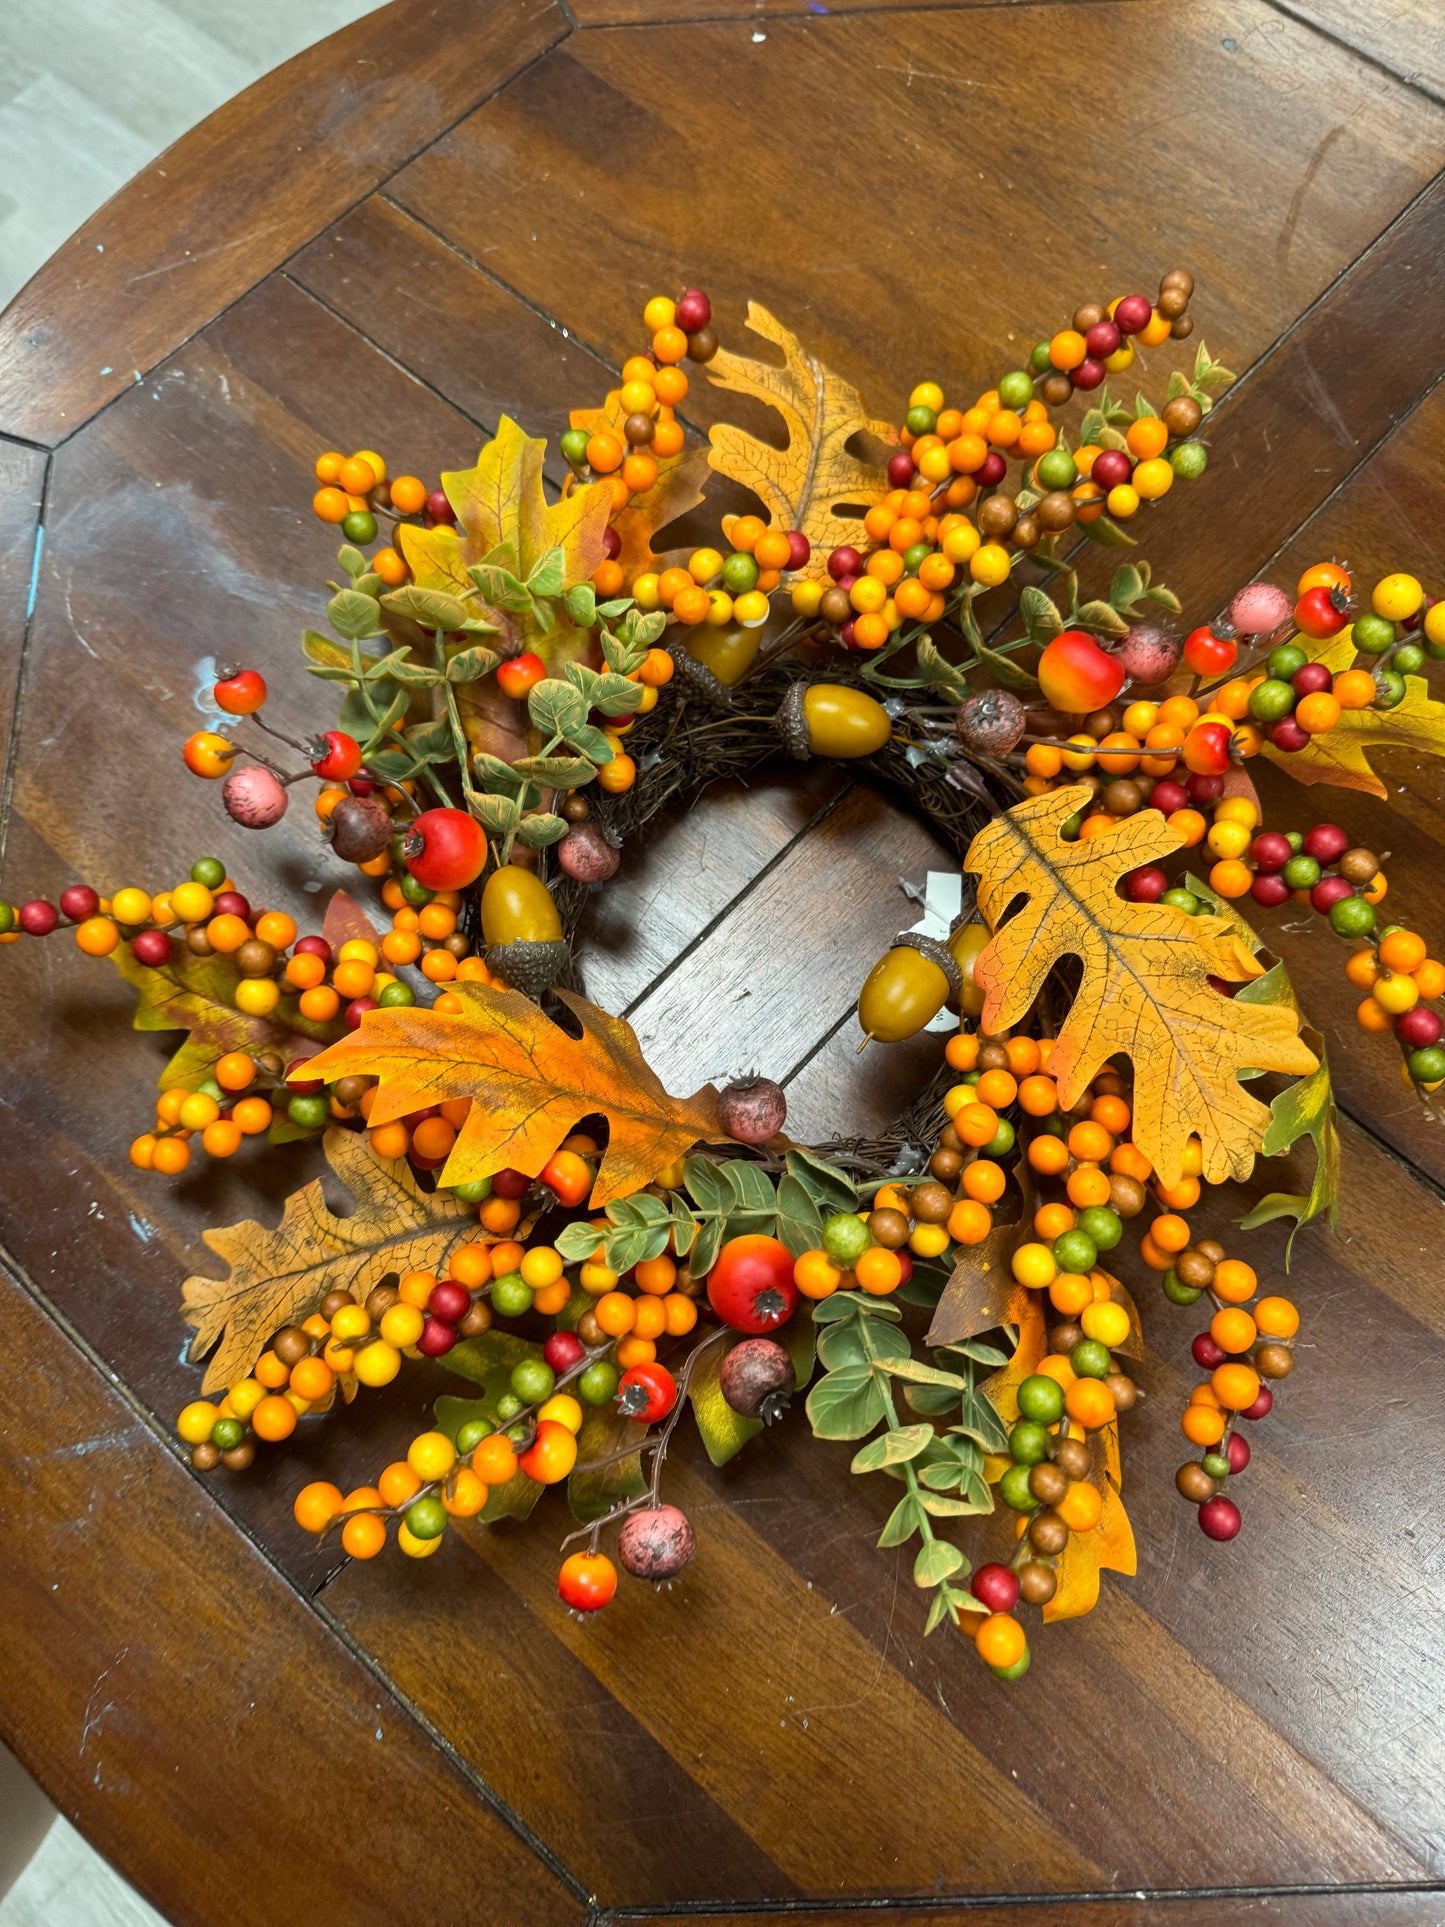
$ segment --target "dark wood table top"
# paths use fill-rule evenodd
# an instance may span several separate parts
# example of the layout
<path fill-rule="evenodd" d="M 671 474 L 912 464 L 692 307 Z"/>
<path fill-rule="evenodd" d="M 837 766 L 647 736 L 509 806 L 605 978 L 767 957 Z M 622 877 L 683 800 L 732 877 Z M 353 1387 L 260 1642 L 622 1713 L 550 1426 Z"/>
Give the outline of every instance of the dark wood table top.
<path fill-rule="evenodd" d="M 423 1371 L 232 1480 L 200 1482 L 174 1450 L 173 1414 L 195 1390 L 177 1298 L 207 1224 L 234 1222 L 297 1183 L 295 1157 L 265 1153 L 161 1182 L 126 1163 L 162 1044 L 127 1036 L 129 992 L 58 942 L 6 952 L 0 1507 L 0 1733 L 97 1845 L 177 1922 L 740 1921 L 1039 1923 L 1419 1927 L 1445 1919 L 1445 1616 L 1436 1476 L 1445 1472 L 1444 1132 L 1373 1045 L 1354 1048 L 1340 952 L 1318 923 L 1279 935 L 1309 1010 L 1332 1033 L 1345 1146 L 1340 1234 L 1302 1238 L 1290 1284 L 1305 1310 L 1302 1366 L 1256 1444 L 1244 1538 L 1208 1544 L 1171 1487 L 1192 1322 L 1155 1303 L 1124 1475 L 1141 1565 L 1087 1620 L 1051 1629 L 1021 1685 L 997 1683 L 947 1630 L 926 1641 L 905 1555 L 874 1550 L 887 1501 L 795 1421 L 721 1471 L 683 1450 L 675 1489 L 706 1541 L 686 1584 L 576 1623 L 555 1604 L 555 1537 L 538 1527 L 467 1534 L 438 1561 L 356 1567 L 307 1547 L 288 1512 L 302 1476 L 360 1482 L 415 1428 L 438 1384 Z M 1066 302 L 1190 265 L 1203 337 L 1242 378 L 1211 420 L 1209 474 L 1149 531 L 1155 567 L 1202 616 L 1251 575 L 1341 553 L 1370 578 L 1400 565 L 1445 581 L 1445 79 L 1433 0 L 1019 0 L 398 0 L 268 77 L 162 156 L 62 249 L 0 319 L 0 730 L 6 896 L 175 877 L 226 827 L 177 759 L 208 657 L 237 653 L 265 668 L 282 728 L 315 717 L 297 646 L 328 560 L 306 507 L 317 449 L 373 445 L 418 474 L 462 465 L 504 410 L 551 434 L 610 385 L 649 293 L 699 280 L 735 339 L 747 297 L 762 300 L 888 414 L 923 373 L 977 384 Z M 932 1041 L 854 1058 L 847 1020 L 862 974 L 899 925 L 899 882 L 952 862 L 922 824 L 840 771 L 778 772 L 700 799 L 631 849 L 588 934 L 589 993 L 631 1018 L 673 1088 L 752 1064 L 789 1079 L 790 1129 L 803 1138 L 887 1120 L 934 1067 Z M 1265 779 L 1274 822 L 1344 818 L 1438 940 L 1445 841 L 1440 764 L 1390 756 L 1387 803 Z M 301 821 L 257 856 L 304 909 L 326 870 Z M 1279 1275 L 1284 1238 L 1263 1231 L 1256 1263 Z M 1248 1200 L 1219 1196 L 1218 1229 Z"/>

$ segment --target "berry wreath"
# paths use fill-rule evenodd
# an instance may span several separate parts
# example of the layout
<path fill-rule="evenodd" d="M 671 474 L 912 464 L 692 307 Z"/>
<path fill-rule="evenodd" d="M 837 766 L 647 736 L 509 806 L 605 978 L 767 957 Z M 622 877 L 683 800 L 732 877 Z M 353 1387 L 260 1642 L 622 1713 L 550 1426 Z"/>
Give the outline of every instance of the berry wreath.
<path fill-rule="evenodd" d="M 0 905 L 0 943 L 45 938 L 65 921 L 84 955 L 110 958 L 138 994 L 137 1028 L 186 1030 L 131 1163 L 166 1177 L 245 1145 L 319 1140 L 356 1209 L 337 1217 L 313 1177 L 271 1229 L 250 1221 L 206 1233 L 227 1274 L 187 1279 L 182 1308 L 210 1365 L 177 1430 L 198 1472 L 231 1471 L 419 1357 L 443 1361 L 472 1395 L 438 1398 L 435 1424 L 367 1486 L 306 1485 L 294 1517 L 356 1558 L 435 1553 L 457 1521 L 528 1515 L 547 1485 L 566 1483 L 573 1516 L 557 1589 L 577 1613 L 604 1608 L 625 1572 L 668 1582 L 696 1556 L 694 1527 L 660 1490 L 669 1444 L 689 1409 L 714 1462 L 729 1459 L 806 1386 L 810 1427 L 901 1487 L 879 1544 L 917 1543 L 915 1582 L 1003 1678 L 1029 1667 L 1023 1607 L 1055 1620 L 1089 1611 L 1104 1571 L 1136 1568 L 1121 1492 L 1120 1423 L 1136 1402 L 1140 1317 L 1114 1255 L 1137 1217 L 1140 1267 L 1176 1306 L 1210 1300 L 1176 1485 L 1211 1540 L 1233 1539 L 1242 1515 L 1227 1490 L 1292 1363 L 1299 1311 L 1187 1219 L 1203 1192 L 1308 1139 L 1315 1158 L 1308 1194 L 1272 1193 L 1242 1222 L 1333 1220 L 1339 1154 L 1324 1043 L 1236 903 L 1310 905 L 1346 943 L 1361 1029 L 1395 1035 L 1405 1081 L 1428 1093 L 1445 1081 L 1444 966 L 1411 928 L 1381 921 L 1381 863 L 1337 825 L 1267 830 L 1246 765 L 1260 753 L 1304 779 L 1382 792 L 1367 753 L 1395 742 L 1445 754 L 1445 716 L 1421 673 L 1445 652 L 1445 606 L 1402 570 L 1362 593 L 1338 561 L 1240 589 L 1221 618 L 1181 631 L 1179 600 L 1136 558 L 1126 525 L 1207 467 L 1206 416 L 1229 375 L 1199 344 L 1158 403 L 1118 400 L 1108 383 L 1192 333 L 1192 277 L 1176 269 L 1147 296 L 1088 303 L 966 408 L 921 381 L 898 424 L 880 421 L 763 308 L 746 317 L 778 359 L 723 350 L 701 290 L 646 303 L 645 346 L 600 406 L 573 411 L 560 493 L 544 484 L 545 445 L 505 418 L 473 467 L 430 486 L 368 450 L 319 456 L 314 512 L 343 535 L 323 633 L 305 632 L 306 667 L 341 693 L 336 725 L 300 743 L 266 723 L 267 681 L 255 667 L 220 668 L 212 697 L 224 727 L 192 734 L 182 753 L 243 829 L 268 829 L 311 781 L 320 833 L 391 915 L 385 932 L 342 890 L 314 935 L 241 893 L 220 858 L 201 858 L 177 885 Z M 617 872 L 628 838 L 705 783 L 780 755 L 847 760 L 904 797 L 960 854 L 965 906 L 948 930 L 901 934 L 860 986 L 859 1026 L 880 1049 L 955 1014 L 939 1076 L 885 1137 L 801 1147 L 785 1136 L 785 1093 L 766 1077 L 673 1098 L 645 1062 L 630 1028 L 582 998 L 573 955 L 590 896 Z M 782 417 L 781 449 L 727 423 L 689 436 L 685 362 Z M 952 1535 L 964 1518 L 1012 1514 L 1013 1547 L 974 1567 Z M 710 473 L 749 490 L 756 511 L 707 519 Z"/>

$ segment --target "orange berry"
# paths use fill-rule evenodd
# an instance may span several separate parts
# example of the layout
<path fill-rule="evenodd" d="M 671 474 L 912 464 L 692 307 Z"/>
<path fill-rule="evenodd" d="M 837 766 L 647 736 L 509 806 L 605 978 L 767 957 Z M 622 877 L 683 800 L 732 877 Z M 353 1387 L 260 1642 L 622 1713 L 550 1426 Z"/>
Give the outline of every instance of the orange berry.
<path fill-rule="evenodd" d="M 1259 1300 L 1254 1312 L 1254 1320 L 1260 1332 L 1269 1338 L 1288 1339 L 1297 1333 L 1300 1322 L 1299 1313 L 1292 1301 L 1280 1296 L 1268 1296 Z"/>
<path fill-rule="evenodd" d="M 1069 1417 L 1088 1430 L 1096 1430 L 1109 1423 L 1116 1416 L 1116 1405 L 1113 1393 L 1102 1380 L 1093 1378 L 1078 1378 L 1065 1389 L 1065 1409 Z"/>
<path fill-rule="evenodd" d="M 997 1111 L 1005 1110 L 1015 1101 L 1018 1089 L 1017 1081 L 1010 1072 L 1000 1069 L 985 1071 L 976 1086 L 978 1102 Z"/>
<path fill-rule="evenodd" d="M 1068 1135 L 1067 1143 L 1070 1154 L 1077 1160 L 1099 1163 L 1108 1158 L 1114 1147 L 1113 1139 L 1108 1131 L 1099 1124 L 1086 1118 L 1073 1126 Z"/>
<path fill-rule="evenodd" d="M 388 1464 L 377 1480 L 377 1490 L 384 1504 L 393 1508 L 406 1504 L 419 1491 L 422 1484 L 421 1478 L 405 1459 Z"/>
<path fill-rule="evenodd" d="M 1170 1254 L 1185 1250 L 1191 1240 L 1188 1222 L 1180 1216 L 1170 1213 L 1156 1218 L 1150 1227 L 1149 1235 L 1157 1248 Z"/>
<path fill-rule="evenodd" d="M 1074 1227 L 1076 1220 L 1075 1212 L 1069 1205 L 1051 1201 L 1039 1207 L 1034 1216 L 1033 1225 L 1036 1236 L 1043 1241 L 1050 1242 Z"/>
<path fill-rule="evenodd" d="M 319 1533 L 344 1507 L 343 1495 L 335 1485 L 325 1481 L 315 1481 L 302 1488 L 293 1503 L 293 1516 L 303 1531 Z"/>
<path fill-rule="evenodd" d="M 258 1438 L 270 1442 L 282 1442 L 294 1432 L 297 1422 L 297 1414 L 294 1406 L 284 1397 L 277 1393 L 271 1393 L 258 1404 L 251 1415 L 251 1424 Z"/>
<path fill-rule="evenodd" d="M 985 1204 L 974 1199 L 966 1199 L 955 1204 L 947 1221 L 947 1229 L 950 1237 L 960 1244 L 972 1246 L 982 1242 L 992 1230 L 992 1215 Z"/>
<path fill-rule="evenodd" d="M 1027 1154 L 1030 1167 L 1044 1176 L 1057 1176 L 1068 1167 L 1069 1155 L 1065 1142 L 1061 1139 L 1041 1134 L 1030 1141 Z"/>
<path fill-rule="evenodd" d="M 1227 1306 L 1214 1314 L 1209 1327 L 1210 1334 L 1223 1351 L 1230 1353 L 1245 1353 L 1255 1341 L 1257 1333 L 1256 1320 L 1242 1309 Z"/>
<path fill-rule="evenodd" d="M 1066 1188 L 1069 1201 L 1079 1209 L 1107 1205 L 1111 1196 L 1110 1179 L 1097 1164 L 1085 1164 L 1078 1167 L 1068 1178 Z"/>
<path fill-rule="evenodd" d="M 1216 1295 L 1230 1304 L 1245 1304 L 1256 1293 L 1258 1281 L 1253 1268 L 1243 1261 L 1226 1258 L 1217 1264 L 1211 1288 Z"/>
<path fill-rule="evenodd" d="M 1181 1420 L 1181 1428 L 1189 1441 L 1198 1446 L 1207 1448 L 1216 1444 L 1223 1438 L 1227 1422 L 1219 1410 L 1200 1404 L 1191 1404 L 1186 1408 Z"/>
<path fill-rule="evenodd" d="M 1243 1411 L 1254 1403 L 1259 1394 L 1260 1380 L 1256 1371 L 1248 1365 L 1230 1363 L 1217 1367 L 1211 1377 L 1211 1384 L 1222 1407 L 1230 1411 Z"/>
<path fill-rule="evenodd" d="M 976 1159 L 967 1166 L 962 1175 L 962 1187 L 967 1198 L 987 1205 L 995 1202 L 1002 1196 L 1006 1186 L 1006 1174 L 1000 1165 L 989 1159 Z"/>

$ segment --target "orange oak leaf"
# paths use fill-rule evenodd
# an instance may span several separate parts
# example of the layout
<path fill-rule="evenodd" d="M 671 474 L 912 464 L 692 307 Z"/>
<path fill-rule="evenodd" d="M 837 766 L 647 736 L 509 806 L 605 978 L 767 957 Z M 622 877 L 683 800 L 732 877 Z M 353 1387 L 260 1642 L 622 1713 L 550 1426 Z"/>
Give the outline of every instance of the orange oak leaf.
<path fill-rule="evenodd" d="M 1018 1335 L 1013 1354 L 1006 1366 L 1002 1367 L 984 1382 L 983 1389 L 1007 1426 L 1019 1420 L 1018 1387 L 1034 1372 L 1047 1351 L 1046 1328 L 1040 1293 L 1028 1289 L 1018 1307 L 1018 1317 L 1007 1322 L 1017 1323 Z"/>
<path fill-rule="evenodd" d="M 1028 1289 L 1012 1278 L 1011 1255 L 1027 1235 L 1032 1218 L 1034 1194 L 1030 1167 L 1021 1159 L 1012 1173 L 1022 1193 L 1023 1205 L 1020 1215 L 1007 1224 L 995 1224 L 987 1236 L 976 1245 L 962 1248 L 936 1308 L 925 1342 L 935 1348 L 960 1343 L 1002 1325 L 1020 1325 L 1029 1297 Z"/>
<path fill-rule="evenodd" d="M 1303 750 L 1285 754 L 1266 741 L 1264 753 L 1302 784 L 1328 784 L 1358 790 L 1380 798 L 1388 796 L 1386 787 L 1367 760 L 1373 750 L 1406 749 L 1421 755 L 1445 756 L 1445 704 L 1431 699 L 1425 677 L 1407 674 L 1405 698 L 1394 709 L 1346 709 L 1329 732 L 1311 738 Z M 1317 659 L 1335 674 L 1355 664 L 1358 655 L 1347 631 L 1321 651 Z"/>
<path fill-rule="evenodd" d="M 583 1025 L 581 1038 L 572 1038 L 521 993 L 459 983 L 451 987 L 465 1007 L 454 1015 L 413 1008 L 368 1012 L 359 1028 L 316 1059 L 307 1074 L 333 1078 L 355 1072 L 381 1080 L 368 1118 L 374 1126 L 446 1099 L 472 1098 L 472 1107 L 440 1178 L 447 1186 L 474 1181 L 508 1167 L 535 1176 L 582 1117 L 601 1113 L 608 1119 L 609 1139 L 590 1201 L 595 1207 L 638 1190 L 701 1139 L 719 1136 L 715 1091 L 707 1084 L 687 1100 L 671 1097 L 645 1062 L 631 1027 L 571 993 L 557 992 Z"/>
<path fill-rule="evenodd" d="M 652 488 L 631 497 L 627 505 L 612 518 L 612 526 L 621 542 L 618 560 L 629 583 L 637 574 L 665 561 L 664 553 L 653 549 L 652 537 L 702 503 L 709 464 L 707 449 L 692 441 L 674 456 L 657 458 L 658 476 Z M 626 416 L 619 390 L 613 390 L 600 408 L 572 410 L 568 421 L 571 428 L 585 430 L 590 435 L 604 428 L 620 433 Z"/>
<path fill-rule="evenodd" d="M 801 576 L 823 577 L 829 550 L 860 535 L 861 518 L 890 488 L 884 467 L 853 452 L 848 445 L 862 433 L 883 444 L 895 444 L 899 438 L 893 425 L 867 418 L 859 391 L 808 354 L 795 336 L 761 305 L 749 302 L 746 326 L 783 350 L 781 365 L 720 350 L 705 370 L 714 385 L 758 398 L 781 414 L 788 431 L 787 445 L 779 450 L 732 423 L 711 427 L 709 465 L 755 492 L 775 526 L 784 531 L 800 529 L 813 547 Z"/>
<path fill-rule="evenodd" d="M 276 1331 L 312 1313 L 329 1291 L 344 1287 L 361 1300 L 388 1271 L 435 1270 L 475 1223 L 471 1209 L 444 1192 L 421 1192 L 406 1161 L 380 1161 L 363 1135 L 332 1128 L 322 1141 L 329 1164 L 356 1201 L 350 1216 L 336 1216 L 325 1201 L 321 1179 L 315 1179 L 287 1198 L 280 1224 L 273 1229 L 251 1220 L 203 1232 L 205 1242 L 228 1266 L 225 1277 L 194 1275 L 183 1284 L 182 1314 L 197 1328 L 191 1351 L 199 1355 L 216 1346 L 202 1388 L 208 1393 L 243 1379 Z"/>
<path fill-rule="evenodd" d="M 1224 918 L 1124 900 L 1115 887 L 1126 872 L 1170 854 L 1183 841 L 1157 810 L 1143 810 L 1092 839 L 1068 842 L 1058 834 L 1063 823 L 1089 800 L 1087 788 L 1071 786 L 1023 802 L 996 818 L 973 838 L 963 867 L 978 877 L 977 904 L 995 934 L 977 961 L 974 980 L 986 992 L 981 1027 L 993 1035 L 1020 1022 L 1062 956 L 1077 957 L 1083 969 L 1080 984 L 1045 1068 L 1058 1081 L 1060 1104 L 1069 1109 L 1110 1056 L 1128 1055 L 1134 1068 L 1133 1138 L 1166 1184 L 1178 1183 L 1190 1135 L 1202 1142 L 1202 1175 L 1211 1182 L 1247 1177 L 1270 1123 L 1270 1111 L 1239 1082 L 1246 1069 L 1304 1076 L 1318 1063 L 1301 1037 L 1299 1013 L 1285 1005 L 1254 1005 L 1220 994 L 1208 978 L 1237 984 L 1262 974 L 1249 948 Z"/>

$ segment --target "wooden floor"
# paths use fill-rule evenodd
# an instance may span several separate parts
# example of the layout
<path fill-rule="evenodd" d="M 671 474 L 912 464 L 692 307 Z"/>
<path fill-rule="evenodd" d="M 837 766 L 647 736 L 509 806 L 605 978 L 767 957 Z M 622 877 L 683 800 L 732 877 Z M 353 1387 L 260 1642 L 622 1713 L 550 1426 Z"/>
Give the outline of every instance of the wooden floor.
<path fill-rule="evenodd" d="M 1049 1630 L 1024 1683 L 1004 1687 L 947 1631 L 925 1642 L 906 1563 L 873 1547 L 888 1502 L 794 1420 L 720 1472 L 684 1451 L 675 1486 L 704 1543 L 686 1583 L 578 1625 L 554 1600 L 556 1531 L 478 1532 L 430 1564 L 335 1565 L 300 1542 L 288 1501 L 303 1476 L 356 1484 L 408 1436 L 442 1378 L 415 1373 L 234 1482 L 202 1485 L 171 1449 L 172 1414 L 195 1389 L 176 1301 L 206 1224 L 229 1222 L 295 1185 L 295 1156 L 260 1154 L 166 1186 L 126 1164 L 160 1051 L 123 1033 L 128 993 L 58 940 L 5 953 L 0 1448 L 0 1734 L 97 1845 L 173 1920 L 346 1921 L 845 1923 L 880 1910 L 899 1922 L 1431 1927 L 1445 1919 L 1445 1604 L 1437 1481 L 1445 1472 L 1444 1133 L 1371 1046 L 1354 1047 L 1339 951 L 1319 925 L 1264 920 L 1317 1022 L 1337 1036 L 1346 1197 L 1338 1238 L 1303 1237 L 1290 1283 L 1306 1314 L 1300 1368 L 1257 1441 L 1240 1541 L 1211 1547 L 1171 1489 L 1193 1320 L 1148 1297 L 1146 1399 L 1128 1428 L 1124 1479 L 1141 1565 L 1086 1621 Z M 1073 304 L 1190 265 L 1203 338 L 1242 378 L 1211 421 L 1209 475 L 1149 523 L 1149 558 L 1202 620 L 1243 580 L 1332 554 L 1445 582 L 1445 96 L 1437 0 L 1116 0 L 974 5 L 711 0 L 397 0 L 219 112 L 80 232 L 0 319 L 0 702 L 6 896 L 52 893 L 72 878 L 161 885 L 213 845 L 248 860 L 176 755 L 212 656 L 242 654 L 268 674 L 280 728 L 315 720 L 297 646 L 329 559 L 305 504 L 316 450 L 370 444 L 419 474 L 462 464 L 505 410 L 548 432 L 610 384 L 650 292 L 701 281 L 734 341 L 746 297 L 761 299 L 888 414 L 923 374 L 975 389 Z M 666 822 L 601 898 L 584 966 L 592 995 L 631 1018 L 669 1082 L 754 1066 L 786 1079 L 800 1138 L 886 1121 L 934 1067 L 935 1042 L 855 1059 L 846 1021 L 861 978 L 906 911 L 899 885 L 951 860 L 918 822 L 836 771 L 777 772 Z M 1267 779 L 1273 821 L 1343 820 L 1440 942 L 1441 769 L 1394 758 L 1386 804 Z M 298 813 L 253 859 L 268 902 L 302 911 L 336 880 Z M 1278 1276 L 1283 1240 L 1256 1234 L 1261 1271 Z M 1242 1193 L 1219 1197 L 1208 1229 L 1229 1233 Z"/>

